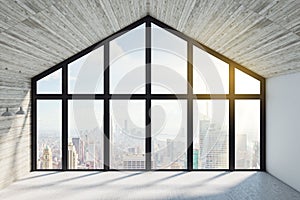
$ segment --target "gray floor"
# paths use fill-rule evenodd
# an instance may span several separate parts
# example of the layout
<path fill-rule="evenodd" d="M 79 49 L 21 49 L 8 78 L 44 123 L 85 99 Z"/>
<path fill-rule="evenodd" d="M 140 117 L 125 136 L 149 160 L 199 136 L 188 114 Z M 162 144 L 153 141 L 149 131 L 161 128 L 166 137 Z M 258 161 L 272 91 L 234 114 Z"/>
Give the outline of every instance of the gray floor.
<path fill-rule="evenodd" d="M 3 200 L 29 200 L 38 199 L 45 200 L 50 199 L 54 200 L 95 199 L 194 199 L 217 200 L 227 200 L 231 199 L 244 200 L 300 200 L 300 193 L 273 177 L 266 173 L 260 172 L 34 172 L 4 189 L 0 191 L 0 199 Z"/>

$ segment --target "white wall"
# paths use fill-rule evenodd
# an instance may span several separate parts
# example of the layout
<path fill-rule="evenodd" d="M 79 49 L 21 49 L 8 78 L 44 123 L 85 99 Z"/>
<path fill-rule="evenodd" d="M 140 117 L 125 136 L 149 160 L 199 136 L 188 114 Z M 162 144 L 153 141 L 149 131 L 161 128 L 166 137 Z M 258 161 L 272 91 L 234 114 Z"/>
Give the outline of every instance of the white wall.
<path fill-rule="evenodd" d="M 267 111 L 266 120 L 266 163 L 267 171 L 287 184 L 300 191 L 300 73 L 286 75 L 267 79 L 266 84 L 266 113 Z"/>

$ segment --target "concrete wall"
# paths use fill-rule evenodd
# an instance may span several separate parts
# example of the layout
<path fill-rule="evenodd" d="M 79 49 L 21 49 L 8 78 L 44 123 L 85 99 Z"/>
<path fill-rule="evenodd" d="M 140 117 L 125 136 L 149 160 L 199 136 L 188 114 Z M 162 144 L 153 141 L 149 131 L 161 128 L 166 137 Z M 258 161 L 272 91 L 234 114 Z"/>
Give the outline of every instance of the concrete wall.
<path fill-rule="evenodd" d="M 30 80 L 23 77 L 21 72 L 14 72 L 9 69 L 0 69 L 0 188 L 1 189 L 8 185 L 12 182 L 30 172 L 30 98 Z M 9 110 L 15 113 L 19 110 L 21 104 L 26 113 L 25 115 L 17 115 L 9 117 L 3 117 L 1 115 L 9 106 Z"/>
<path fill-rule="evenodd" d="M 297 74 L 285 75 L 268 79 L 266 83 L 267 98 L 266 105 L 267 112 L 266 121 L 267 134 L 266 135 L 266 149 L 267 153 L 266 158 L 267 170 L 268 172 L 299 191 L 300 191 L 300 117 L 300 73 L 295 73 Z"/>

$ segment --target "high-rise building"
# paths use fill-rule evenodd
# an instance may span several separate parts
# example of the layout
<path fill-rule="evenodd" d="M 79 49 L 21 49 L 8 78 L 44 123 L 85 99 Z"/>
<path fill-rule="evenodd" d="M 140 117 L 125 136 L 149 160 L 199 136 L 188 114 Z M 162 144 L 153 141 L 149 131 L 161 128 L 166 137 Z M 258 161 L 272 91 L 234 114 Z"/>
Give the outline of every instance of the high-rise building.
<path fill-rule="evenodd" d="M 128 130 L 128 124 L 127 120 L 124 120 L 124 131 L 127 132 Z"/>
<path fill-rule="evenodd" d="M 145 169 L 145 158 L 144 154 L 135 154 L 131 155 L 128 155 L 124 157 L 123 158 L 123 169 Z"/>
<path fill-rule="evenodd" d="M 165 155 L 168 159 L 167 158 L 168 162 L 170 162 L 174 161 L 174 141 L 170 139 L 167 139 L 167 155 Z"/>
<path fill-rule="evenodd" d="M 84 143 L 81 138 L 77 137 L 78 138 L 72 138 L 72 142 L 78 155 L 78 160 L 80 164 L 84 163 L 85 161 Z"/>
<path fill-rule="evenodd" d="M 90 142 L 85 145 L 86 147 L 86 160 L 87 168 L 91 169 L 95 169 L 97 165 L 96 158 L 96 146 L 94 141 L 92 141 Z"/>
<path fill-rule="evenodd" d="M 200 148 L 200 156 L 201 168 L 204 169 L 217 169 L 228 168 L 228 135 L 226 130 L 223 129 L 221 125 L 214 123 L 209 120 L 201 120 L 200 123 L 199 144 Z"/>
<path fill-rule="evenodd" d="M 235 147 L 237 151 L 247 151 L 247 134 L 236 134 L 235 138 L 236 142 L 234 143 L 236 143 L 236 147 Z"/>
<path fill-rule="evenodd" d="M 52 152 L 50 147 L 48 146 L 46 146 L 43 150 L 42 158 L 41 163 L 41 168 L 44 169 L 53 169 L 52 158 Z"/>
<path fill-rule="evenodd" d="M 198 165 L 199 155 L 199 149 L 193 149 L 193 169 L 198 169 Z"/>
<path fill-rule="evenodd" d="M 236 149 L 235 153 L 236 153 L 235 159 L 236 157 L 235 166 L 238 168 L 243 167 L 245 166 L 250 167 L 249 154 L 248 156 L 247 149 L 247 134 L 246 134 L 240 133 L 242 134 L 236 134 L 235 139 Z"/>
<path fill-rule="evenodd" d="M 128 153 L 133 154 L 137 153 L 136 150 L 136 148 L 134 147 L 129 147 L 128 149 Z"/>
<path fill-rule="evenodd" d="M 71 141 L 68 145 L 68 168 L 71 169 L 77 169 L 78 159 L 78 155 L 76 151 L 75 147 Z"/>
<path fill-rule="evenodd" d="M 260 150 L 259 152 L 260 146 L 258 141 L 254 141 L 253 144 L 253 151 L 251 156 L 252 158 L 252 166 L 250 166 L 254 169 L 259 168 L 260 164 Z"/>

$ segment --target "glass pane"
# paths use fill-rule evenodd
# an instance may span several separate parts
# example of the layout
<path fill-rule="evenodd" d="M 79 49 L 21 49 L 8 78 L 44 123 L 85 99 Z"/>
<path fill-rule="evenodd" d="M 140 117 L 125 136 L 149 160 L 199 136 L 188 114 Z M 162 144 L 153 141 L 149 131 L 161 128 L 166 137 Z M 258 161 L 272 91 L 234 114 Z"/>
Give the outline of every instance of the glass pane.
<path fill-rule="evenodd" d="M 236 100 L 235 103 L 235 169 L 260 169 L 260 100 Z"/>
<path fill-rule="evenodd" d="M 241 71 L 237 69 L 235 69 L 235 93 L 238 94 L 260 94 L 260 81 Z"/>
<path fill-rule="evenodd" d="M 137 93 L 145 93 L 145 26 L 144 24 L 140 26 L 117 38 L 110 42 L 110 93 L 130 94 Z"/>
<path fill-rule="evenodd" d="M 152 63 L 151 67 L 152 93 L 157 94 L 169 94 L 180 93 L 182 94 L 187 93 L 187 42 L 171 33 L 153 24 L 152 25 L 152 44 L 151 51 L 152 49 L 151 59 Z"/>
<path fill-rule="evenodd" d="M 62 169 L 62 138 L 61 140 L 62 134 L 62 104 L 61 100 L 37 100 L 37 169 Z"/>
<path fill-rule="evenodd" d="M 68 103 L 68 169 L 102 169 L 103 167 L 103 104 L 103 100 L 69 100 Z"/>
<path fill-rule="evenodd" d="M 104 63 L 103 58 L 103 46 L 85 55 L 69 64 L 68 65 L 68 93 L 73 94 L 73 93 L 78 94 L 86 94 L 103 93 L 103 67 Z"/>
<path fill-rule="evenodd" d="M 110 160 L 110 168 L 115 169 L 145 169 L 145 100 L 112 100 L 110 106 L 111 121 L 110 132 L 111 151 Z"/>
<path fill-rule="evenodd" d="M 194 126 L 193 159 L 193 169 L 228 169 L 229 165 L 228 161 L 229 155 L 229 122 L 228 118 L 229 114 L 229 104 L 228 100 L 194 100 L 194 106 L 193 110 L 194 114 Z"/>
<path fill-rule="evenodd" d="M 37 94 L 61 94 L 62 92 L 62 69 L 60 69 L 56 71 L 37 81 Z"/>
<path fill-rule="evenodd" d="M 206 52 L 197 47 L 193 46 L 193 50 L 193 92 L 196 94 L 229 94 L 229 64 Z"/>
<path fill-rule="evenodd" d="M 186 151 L 187 147 L 187 104 L 186 100 L 152 100 L 151 116 L 152 146 L 152 169 L 187 169 L 187 155 Z"/>

